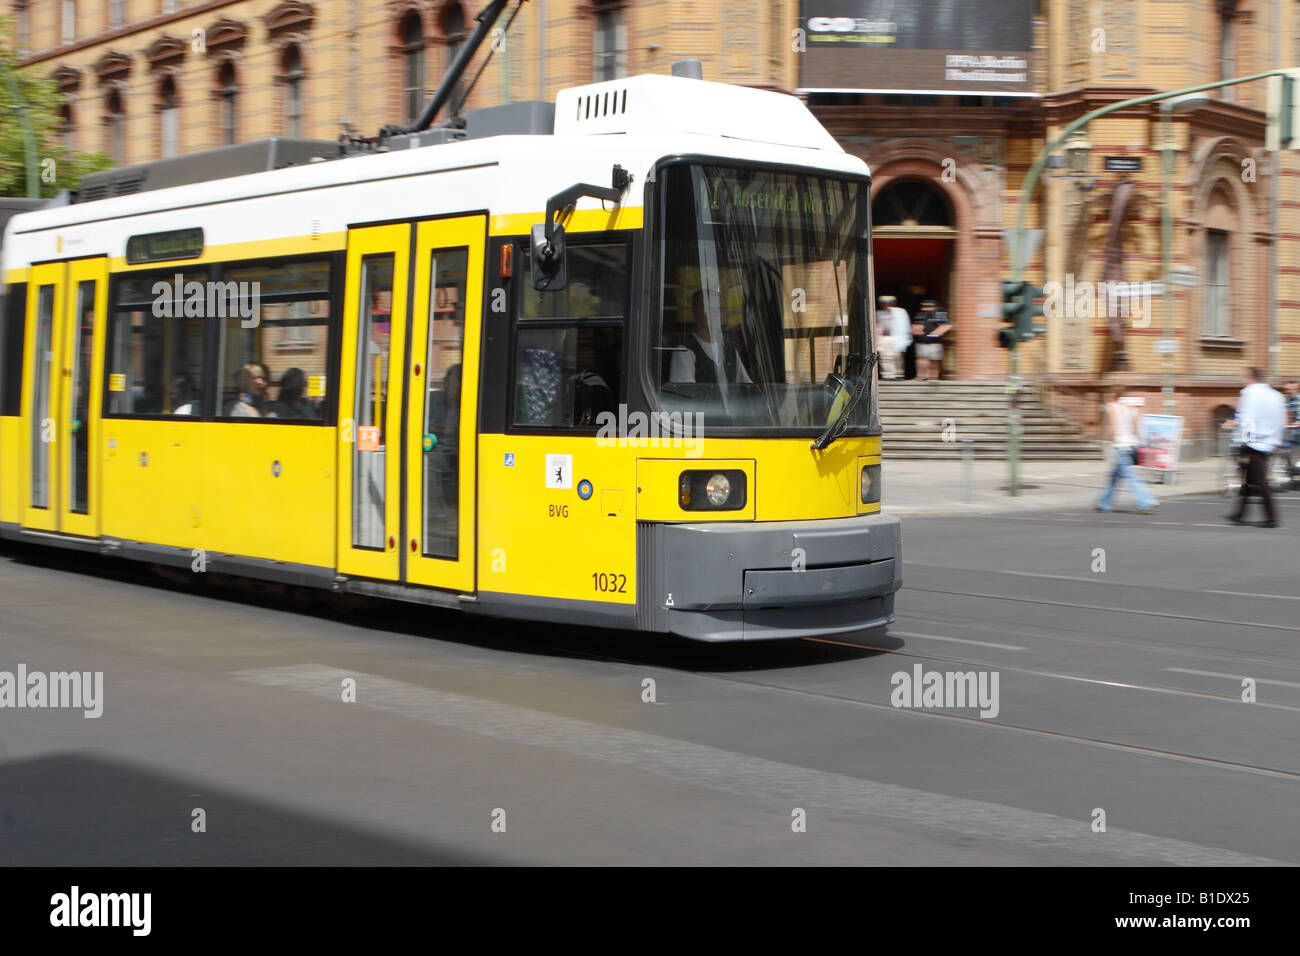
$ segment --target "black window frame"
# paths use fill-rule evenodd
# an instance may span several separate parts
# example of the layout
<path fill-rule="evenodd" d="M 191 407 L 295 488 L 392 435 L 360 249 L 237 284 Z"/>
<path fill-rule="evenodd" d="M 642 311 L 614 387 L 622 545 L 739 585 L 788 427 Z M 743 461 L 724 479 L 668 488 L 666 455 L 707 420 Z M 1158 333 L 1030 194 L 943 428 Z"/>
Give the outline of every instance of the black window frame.
<path fill-rule="evenodd" d="M 658 239 L 660 205 L 663 200 L 667 168 L 680 165 L 706 165 L 752 169 L 774 173 L 827 178 L 860 184 L 865 220 L 866 242 L 864 269 L 867 292 L 865 323 L 866 347 L 871 354 L 875 349 L 874 265 L 871 208 L 871 186 L 874 178 L 868 173 L 855 173 L 796 164 L 767 162 L 708 154 L 676 153 L 659 158 L 644 188 L 644 282 L 641 288 L 639 306 L 647 320 L 639 325 L 640 338 L 635 365 L 631 366 L 641 407 L 648 413 L 663 412 L 659 397 L 659 384 L 649 351 L 660 331 L 651 322 L 658 322 L 663 304 L 663 291 L 658 278 L 661 265 L 661 244 Z M 730 439 L 771 439 L 816 437 L 825 427 L 816 425 L 759 427 L 750 426 L 712 425 L 709 432 L 719 437 Z M 866 396 L 868 424 L 848 426 L 841 438 L 880 437 L 883 432 L 879 414 L 879 390 L 872 375 L 869 380 Z"/>
<path fill-rule="evenodd" d="M 565 233 L 566 255 L 576 248 L 624 243 L 627 255 L 623 297 L 624 308 L 621 322 L 608 318 L 589 319 L 571 318 L 522 318 L 524 283 L 531 283 L 530 239 L 522 238 L 513 239 L 515 264 L 507 319 L 508 323 L 503 430 L 505 434 L 520 435 L 557 434 L 595 437 L 600 430 L 599 426 L 520 424 L 514 422 L 519 331 L 521 324 L 534 328 L 622 328 L 623 336 L 619 373 L 621 390 L 614 395 L 616 404 L 626 404 L 631 411 L 630 348 L 634 310 L 634 278 L 637 270 L 639 229 L 620 229 L 601 232 Z"/>
<path fill-rule="evenodd" d="M 4 322 L 0 329 L 0 417 L 17 417 L 21 415 L 22 395 L 22 384 L 26 341 L 27 281 L 10 283 L 4 292 L 3 311 Z"/>

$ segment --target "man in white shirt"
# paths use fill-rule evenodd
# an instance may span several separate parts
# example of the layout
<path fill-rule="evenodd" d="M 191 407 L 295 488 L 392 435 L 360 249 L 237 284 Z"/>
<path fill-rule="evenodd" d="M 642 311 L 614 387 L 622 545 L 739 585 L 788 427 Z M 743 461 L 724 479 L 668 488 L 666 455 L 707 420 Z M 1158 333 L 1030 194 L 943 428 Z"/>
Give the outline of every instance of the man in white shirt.
<path fill-rule="evenodd" d="M 1264 382 L 1264 376 L 1258 368 L 1250 368 L 1246 376 L 1246 386 L 1241 390 L 1235 418 L 1238 440 L 1246 457 L 1246 473 L 1241 487 L 1238 510 L 1227 519 L 1235 524 L 1244 524 L 1244 517 L 1252 486 L 1262 501 L 1267 518 L 1261 527 L 1272 528 L 1278 527 L 1268 476 L 1268 458 L 1282 442 L 1286 423 L 1286 403 L 1282 395 Z"/>
<path fill-rule="evenodd" d="M 878 300 L 877 315 L 878 337 L 878 350 L 880 354 L 881 377 L 885 379 L 902 379 L 901 356 L 911 344 L 912 338 L 910 319 L 906 311 L 898 306 L 895 297 L 890 295 L 881 295 Z"/>
<path fill-rule="evenodd" d="M 710 325 L 710 316 L 721 317 L 720 297 L 711 291 L 706 302 L 704 294 L 697 290 L 692 299 L 693 329 L 684 342 L 684 346 L 673 353 L 669 381 L 676 382 L 749 384 L 751 380 L 735 347 L 724 341 L 720 327 L 715 337 Z"/>

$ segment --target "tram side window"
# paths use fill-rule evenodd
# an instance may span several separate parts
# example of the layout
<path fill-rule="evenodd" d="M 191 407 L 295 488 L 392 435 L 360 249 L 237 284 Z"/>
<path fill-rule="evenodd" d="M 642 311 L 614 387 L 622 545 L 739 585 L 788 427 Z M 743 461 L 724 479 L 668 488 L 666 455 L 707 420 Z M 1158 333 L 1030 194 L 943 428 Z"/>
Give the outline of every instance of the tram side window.
<path fill-rule="evenodd" d="M 3 351 L 0 361 L 0 416 L 16 417 L 20 414 L 22 366 L 25 340 L 26 296 L 27 283 L 15 283 L 7 288 L 4 298 L 4 327 L 0 331 L 0 347 Z"/>
<path fill-rule="evenodd" d="M 117 283 L 107 354 L 107 415 L 152 415 L 197 417 L 203 414 L 205 317 L 195 301 L 186 308 L 185 285 L 194 281 L 202 288 L 207 276 L 204 272 L 172 273 L 131 274 Z"/>
<path fill-rule="evenodd" d="M 560 291 L 536 291 L 528 280 L 531 268 L 527 255 L 521 271 L 524 279 L 515 343 L 512 425 L 570 428 L 595 428 L 600 412 L 615 412 L 625 397 L 623 374 L 624 327 L 629 297 L 629 243 L 620 241 L 569 245 L 566 255 L 567 285 Z"/>
<path fill-rule="evenodd" d="M 238 309 L 227 309 L 225 317 L 217 320 L 221 325 L 221 345 L 219 353 L 220 417 L 242 421 L 270 419 L 306 424 L 323 423 L 330 385 L 327 376 L 331 314 L 331 261 L 322 258 L 284 262 L 233 263 L 224 267 L 219 279 L 229 296 L 237 298 Z"/>

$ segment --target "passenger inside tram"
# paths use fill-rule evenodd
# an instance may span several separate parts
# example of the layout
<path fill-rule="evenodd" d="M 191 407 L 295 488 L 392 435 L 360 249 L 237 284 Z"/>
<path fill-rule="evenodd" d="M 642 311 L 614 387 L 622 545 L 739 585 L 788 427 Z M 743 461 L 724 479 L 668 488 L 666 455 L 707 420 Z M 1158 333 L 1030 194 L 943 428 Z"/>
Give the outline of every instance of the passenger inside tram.
<path fill-rule="evenodd" d="M 278 399 L 267 407 L 266 417 L 283 419 L 316 420 L 320 418 L 319 408 L 307 398 L 307 377 L 301 369 L 294 367 L 286 370 L 281 377 Z"/>
<path fill-rule="evenodd" d="M 234 380 L 237 396 L 226 413 L 231 417 L 262 417 L 269 377 L 266 367 L 260 363 L 253 362 L 244 365 L 236 372 Z"/>

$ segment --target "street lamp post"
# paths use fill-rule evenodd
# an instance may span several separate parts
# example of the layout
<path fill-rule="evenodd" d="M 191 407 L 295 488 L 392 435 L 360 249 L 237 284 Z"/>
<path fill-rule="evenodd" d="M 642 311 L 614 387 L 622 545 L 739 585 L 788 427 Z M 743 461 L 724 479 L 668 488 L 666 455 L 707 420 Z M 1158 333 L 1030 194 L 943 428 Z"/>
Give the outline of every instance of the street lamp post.
<path fill-rule="evenodd" d="M 1173 141 L 1171 117 L 1174 110 L 1190 110 L 1209 102 L 1209 97 L 1199 94 L 1189 94 L 1161 101 L 1159 106 L 1161 114 L 1163 139 L 1162 212 L 1161 232 L 1162 242 L 1162 268 L 1164 327 L 1165 344 L 1162 359 L 1162 383 L 1163 411 L 1165 415 L 1174 415 L 1176 411 L 1175 395 L 1175 353 L 1171 350 L 1176 334 L 1175 327 L 1173 287 L 1171 282 L 1173 245 L 1172 204 L 1172 187 L 1175 146 Z"/>

